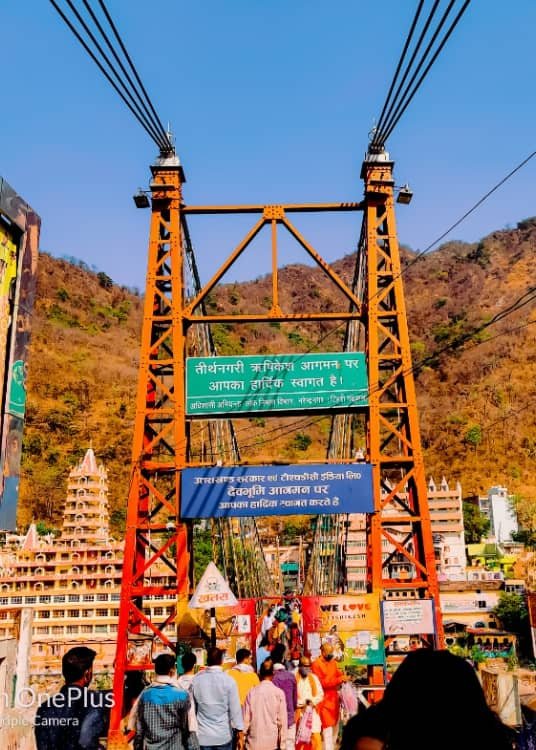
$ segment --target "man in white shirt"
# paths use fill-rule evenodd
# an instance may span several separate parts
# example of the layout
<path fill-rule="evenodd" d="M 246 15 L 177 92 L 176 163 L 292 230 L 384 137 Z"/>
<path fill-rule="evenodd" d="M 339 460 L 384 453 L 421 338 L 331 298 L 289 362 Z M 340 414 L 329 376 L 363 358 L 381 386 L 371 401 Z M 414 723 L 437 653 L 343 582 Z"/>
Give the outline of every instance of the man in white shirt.
<path fill-rule="evenodd" d="M 243 720 L 238 691 L 235 681 L 224 672 L 221 665 L 223 656 L 221 649 L 214 647 L 207 651 L 207 668 L 195 676 L 192 683 L 192 689 L 197 711 L 198 737 L 201 750 L 232 750 L 233 729 L 238 731 L 238 743 L 241 744 L 243 727 Z"/>

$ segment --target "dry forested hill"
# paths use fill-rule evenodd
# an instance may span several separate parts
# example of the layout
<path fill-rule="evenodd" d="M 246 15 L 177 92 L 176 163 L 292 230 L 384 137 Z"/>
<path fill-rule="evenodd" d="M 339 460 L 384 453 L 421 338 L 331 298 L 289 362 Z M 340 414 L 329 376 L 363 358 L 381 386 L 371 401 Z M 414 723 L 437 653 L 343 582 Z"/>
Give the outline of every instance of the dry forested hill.
<path fill-rule="evenodd" d="M 452 242 L 412 264 L 413 252 L 404 251 L 405 285 L 427 473 L 461 481 L 465 494 L 482 491 L 499 482 L 523 496 L 536 499 L 536 305 L 527 292 L 535 289 L 532 271 L 536 256 L 536 218 L 520 222 L 516 229 L 494 232 L 476 245 Z M 111 284 L 107 276 L 43 254 L 39 264 L 38 292 L 29 365 L 27 421 L 25 431 L 19 522 L 23 525 L 33 517 L 56 524 L 61 511 L 69 467 L 83 454 L 90 441 L 109 471 L 114 525 L 120 526 L 126 495 L 141 316 L 141 297 Z M 343 331 L 333 324 L 273 324 L 265 325 L 213 325 L 213 334 L 220 354 L 338 350 Z M 288 420 L 267 435 L 264 419 L 242 420 L 237 430 L 255 460 L 321 458 L 327 430 L 326 421 Z M 280 272 L 280 304 L 287 310 L 340 309 L 332 287 L 320 270 L 296 265 L 287 267 Z M 271 278 L 263 277 L 247 283 L 224 285 L 211 294 L 211 308 L 238 313 L 244 309 L 266 310 L 271 304 Z M 347 281 L 352 279 L 355 257 L 347 256 L 334 265 Z"/>

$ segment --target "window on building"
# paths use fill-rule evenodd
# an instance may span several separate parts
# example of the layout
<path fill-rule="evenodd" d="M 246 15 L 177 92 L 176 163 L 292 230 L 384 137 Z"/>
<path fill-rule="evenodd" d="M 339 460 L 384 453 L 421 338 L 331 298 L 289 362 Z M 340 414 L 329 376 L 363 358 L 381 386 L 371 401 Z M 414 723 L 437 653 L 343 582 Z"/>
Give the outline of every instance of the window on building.
<path fill-rule="evenodd" d="M 68 617 L 71 618 L 76 618 L 80 617 L 80 610 L 76 609 L 69 609 L 68 612 Z"/>
<path fill-rule="evenodd" d="M 107 633 L 107 625 L 96 625 L 95 628 L 95 632 L 100 633 Z"/>
<path fill-rule="evenodd" d="M 79 626 L 77 625 L 67 625 L 66 630 L 67 634 L 78 634 L 79 630 Z"/>
<path fill-rule="evenodd" d="M 105 593 L 101 593 L 97 594 L 97 601 L 101 601 L 100 602 L 109 600 L 108 599 L 108 595 Z"/>
<path fill-rule="evenodd" d="M 56 603 L 64 603 L 65 601 L 65 596 L 63 595 L 57 595 L 53 597 L 53 601 Z"/>
<path fill-rule="evenodd" d="M 37 616 L 41 619 L 49 619 L 51 614 L 50 610 L 38 610 Z"/>
<path fill-rule="evenodd" d="M 101 617 L 107 617 L 108 615 L 108 609 L 97 609 L 96 612 L 96 616 Z"/>
<path fill-rule="evenodd" d="M 95 595 L 93 594 L 87 594 L 83 595 L 83 601 L 89 602 L 93 602 L 95 599 Z"/>
<path fill-rule="evenodd" d="M 79 594 L 73 595 L 72 594 L 68 596 L 68 601 L 71 602 L 78 602 L 80 599 Z"/>
<path fill-rule="evenodd" d="M 86 634 L 94 632 L 93 631 L 93 626 L 91 625 L 82 625 L 81 628 L 81 632 Z"/>
<path fill-rule="evenodd" d="M 477 604 L 478 608 L 485 608 L 487 607 L 487 603 L 486 600 L 477 600 Z"/>

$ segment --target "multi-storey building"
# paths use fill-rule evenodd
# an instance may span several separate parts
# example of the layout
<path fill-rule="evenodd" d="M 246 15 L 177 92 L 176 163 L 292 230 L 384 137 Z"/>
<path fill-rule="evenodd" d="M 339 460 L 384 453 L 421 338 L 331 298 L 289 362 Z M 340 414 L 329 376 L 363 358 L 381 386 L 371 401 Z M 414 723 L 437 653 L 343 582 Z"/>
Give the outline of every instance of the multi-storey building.
<path fill-rule="evenodd" d="M 97 676 L 111 673 L 115 652 L 122 569 L 123 544 L 110 538 L 109 530 L 107 474 L 105 468 L 97 463 L 93 450 L 89 448 L 84 458 L 70 473 L 61 535 L 57 540 L 51 537 L 39 538 L 33 524 L 24 537 L 12 537 L 0 554 L 0 638 L 16 634 L 22 611 L 31 621 L 30 683 L 40 686 L 59 677 L 62 654 L 73 645 L 87 645 L 97 652 L 94 671 Z M 152 616 L 164 619 L 173 611 L 175 600 L 166 598 L 154 603 Z M 155 583 L 173 585 L 170 570 L 152 568 L 151 573 Z"/>
<path fill-rule="evenodd" d="M 438 575 L 440 580 L 464 580 L 466 566 L 461 487 L 458 482 L 454 490 L 450 488 L 444 477 L 438 486 L 431 477 L 428 484 L 428 499 Z M 357 592 L 366 590 L 366 548 L 365 515 L 356 514 L 349 517 L 346 546 L 347 591 Z M 386 539 L 382 539 L 382 555 L 384 561 L 389 560 L 392 569 L 390 573 L 394 577 L 410 577 L 414 574 L 407 559 L 400 560 Z M 408 592 L 399 592 L 401 596 L 407 596 Z M 405 493 L 400 493 L 401 498 L 405 499 Z M 391 533 L 396 533 L 394 528 Z"/>
<path fill-rule="evenodd" d="M 475 578 L 465 581 L 445 581 L 440 583 L 440 600 L 444 623 L 447 632 L 458 626 L 462 628 L 470 627 L 475 628 L 497 628 L 497 622 L 493 611 L 499 602 L 501 593 L 504 589 L 504 582 L 500 577 L 494 578 L 495 574 L 484 571 L 479 571 L 480 579 Z"/>
<path fill-rule="evenodd" d="M 428 481 L 428 500 L 434 544 L 438 577 L 440 581 L 460 581 L 465 579 L 466 561 L 463 516 L 462 491 L 460 483 L 457 481 L 455 488 L 451 489 L 444 476 L 437 486 L 432 477 Z"/>
<path fill-rule="evenodd" d="M 490 537 L 500 544 L 506 542 L 510 542 L 512 533 L 518 532 L 518 527 L 517 518 L 513 506 L 513 498 L 508 492 L 507 488 L 500 486 L 493 486 L 488 492 L 486 496 L 480 496 L 477 498 L 478 506 L 482 514 L 486 516 L 490 522 Z"/>

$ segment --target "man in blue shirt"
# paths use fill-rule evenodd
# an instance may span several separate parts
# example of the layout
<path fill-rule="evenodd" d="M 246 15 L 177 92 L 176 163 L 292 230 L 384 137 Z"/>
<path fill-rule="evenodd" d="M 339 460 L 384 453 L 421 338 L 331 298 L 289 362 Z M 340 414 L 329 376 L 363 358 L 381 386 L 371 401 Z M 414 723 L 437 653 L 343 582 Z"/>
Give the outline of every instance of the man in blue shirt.
<path fill-rule="evenodd" d="M 224 673 L 222 666 L 223 655 L 220 649 L 213 647 L 208 650 L 207 657 L 207 668 L 193 678 L 192 689 L 197 711 L 198 737 L 201 750 L 232 750 L 233 729 L 238 732 L 238 745 L 242 744 L 243 719 L 238 690 L 236 683 L 230 676 Z"/>
<path fill-rule="evenodd" d="M 154 661 L 155 679 L 140 695 L 134 710 L 135 714 L 135 729 L 134 750 L 186 750 L 189 745 L 189 734 L 188 715 L 190 703 L 189 693 L 176 684 L 176 658 L 174 654 L 165 653 L 157 656 Z"/>
<path fill-rule="evenodd" d="M 37 750 L 100 750 L 99 738 L 104 737 L 106 733 L 107 708 L 112 705 L 108 695 L 87 689 L 93 678 L 92 666 L 96 652 L 86 647 L 80 646 L 71 649 L 65 653 L 62 659 L 62 672 L 65 682 L 61 690 L 39 706 L 35 719 L 35 734 Z"/>

